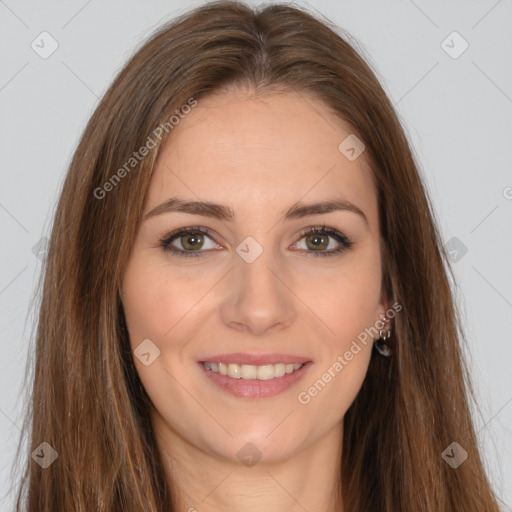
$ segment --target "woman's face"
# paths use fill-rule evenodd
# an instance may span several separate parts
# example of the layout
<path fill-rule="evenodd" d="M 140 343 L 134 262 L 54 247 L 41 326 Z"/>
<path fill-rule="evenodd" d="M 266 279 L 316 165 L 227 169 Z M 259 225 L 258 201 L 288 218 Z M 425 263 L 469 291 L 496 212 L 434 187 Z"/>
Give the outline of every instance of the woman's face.
<path fill-rule="evenodd" d="M 314 98 L 295 94 L 273 95 L 255 100 L 242 92 L 217 94 L 204 99 L 176 126 L 158 158 L 146 200 L 144 214 L 123 279 L 123 303 L 137 371 L 154 407 L 152 417 L 157 434 L 172 449 L 178 439 L 191 449 L 224 460 L 260 459 L 267 462 L 287 459 L 327 437 L 341 436 L 343 416 L 357 395 L 368 369 L 373 339 L 364 331 L 377 325 L 389 305 L 381 295 L 381 267 L 377 202 L 370 171 L 349 135 L 351 131 Z M 336 209 L 308 208 L 326 202 L 350 205 Z M 168 236 L 174 231 L 186 228 L 191 232 Z M 303 234 L 314 227 L 318 232 Z"/>

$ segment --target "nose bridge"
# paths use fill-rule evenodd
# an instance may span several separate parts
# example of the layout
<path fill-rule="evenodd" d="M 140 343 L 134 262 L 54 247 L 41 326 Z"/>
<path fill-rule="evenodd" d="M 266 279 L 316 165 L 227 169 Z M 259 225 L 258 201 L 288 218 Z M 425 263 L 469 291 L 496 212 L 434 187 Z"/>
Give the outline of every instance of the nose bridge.
<path fill-rule="evenodd" d="M 292 323 L 295 316 L 295 307 L 293 295 L 284 283 L 286 274 L 281 265 L 279 259 L 275 257 L 275 251 L 270 248 L 262 250 L 257 257 L 253 260 L 255 247 L 250 239 L 240 243 L 235 257 L 233 272 L 230 273 L 229 284 L 230 289 L 225 302 L 222 307 L 222 316 L 224 323 L 232 327 L 243 328 L 260 335 L 275 326 L 284 327 Z M 253 250 L 252 257 L 247 257 Z"/>
<path fill-rule="evenodd" d="M 278 268 L 280 268 L 282 274 L 284 270 L 276 263 L 277 259 L 271 256 L 272 251 L 268 250 L 251 263 L 244 261 L 237 262 L 235 269 L 239 277 L 238 288 L 238 296 L 244 295 L 253 300 L 262 301 L 263 299 L 270 300 L 274 297 L 283 295 L 283 283 L 275 276 L 280 274 Z"/>

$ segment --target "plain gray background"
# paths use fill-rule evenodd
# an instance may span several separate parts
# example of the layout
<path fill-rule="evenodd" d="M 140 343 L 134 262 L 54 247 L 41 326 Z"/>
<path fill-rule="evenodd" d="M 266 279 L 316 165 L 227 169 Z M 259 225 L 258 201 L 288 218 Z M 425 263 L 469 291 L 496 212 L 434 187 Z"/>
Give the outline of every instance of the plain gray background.
<path fill-rule="evenodd" d="M 512 504 L 512 220 L 512 0 L 452 1 L 399 0 L 393 1 L 312 1 L 304 4 L 324 15 L 354 36 L 395 105 L 414 149 L 439 218 L 443 239 L 453 254 L 459 303 L 464 315 L 469 360 L 479 405 L 473 414 L 488 473 L 502 503 Z M 66 169 L 85 124 L 100 97 L 128 57 L 157 26 L 201 2 L 84 0 L 38 2 L 15 0 L 0 0 L 0 142 L 1 146 L 0 221 L 2 241 L 0 255 L 0 428 L 1 448 L 0 471 L 0 510 L 11 510 L 12 496 L 8 494 L 11 466 L 21 427 L 21 390 L 32 325 L 28 307 L 41 266 L 35 247 L 47 231 Z M 30 45 L 39 43 L 39 51 L 49 51 L 53 41 L 40 33 L 47 31 L 59 46 L 48 58 L 42 58 Z"/>

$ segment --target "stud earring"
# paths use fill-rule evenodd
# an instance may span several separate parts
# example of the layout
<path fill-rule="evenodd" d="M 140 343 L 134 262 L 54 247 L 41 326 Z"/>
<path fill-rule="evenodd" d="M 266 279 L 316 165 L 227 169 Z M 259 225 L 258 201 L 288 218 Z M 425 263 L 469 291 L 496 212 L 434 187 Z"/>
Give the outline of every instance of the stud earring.
<path fill-rule="evenodd" d="M 386 357 L 390 357 L 392 351 L 389 346 L 384 342 L 389 339 L 391 335 L 391 329 L 383 329 L 379 331 L 380 338 L 374 342 L 374 346 L 378 352 L 382 355 Z"/>

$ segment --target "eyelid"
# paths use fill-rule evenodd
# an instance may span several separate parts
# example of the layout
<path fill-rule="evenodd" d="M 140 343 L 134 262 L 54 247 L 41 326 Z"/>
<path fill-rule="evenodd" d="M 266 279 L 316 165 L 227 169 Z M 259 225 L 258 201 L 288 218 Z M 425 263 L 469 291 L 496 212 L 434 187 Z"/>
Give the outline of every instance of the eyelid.
<path fill-rule="evenodd" d="M 328 251 L 311 251 L 299 250 L 307 256 L 333 256 L 344 252 L 352 247 L 355 243 L 353 240 L 335 228 L 329 227 L 324 223 L 320 226 L 317 225 L 305 228 L 300 233 L 298 242 L 308 235 L 318 233 L 324 233 L 337 241 L 339 245 L 336 249 L 332 249 Z"/>
<path fill-rule="evenodd" d="M 188 227 L 179 228 L 170 232 L 166 231 L 158 237 L 159 241 L 158 246 L 172 255 L 185 257 L 192 256 L 201 256 L 205 253 L 210 253 L 218 249 L 190 251 L 175 248 L 170 244 L 176 239 L 189 233 L 200 233 L 211 239 L 215 244 L 220 245 L 212 235 L 213 230 L 202 226 L 186 226 Z M 325 223 L 321 225 L 316 225 L 303 228 L 298 235 L 299 237 L 295 244 L 299 242 L 306 236 L 317 233 L 327 234 L 327 236 L 335 239 L 339 245 L 336 249 L 315 251 L 309 251 L 302 249 L 294 250 L 303 253 L 307 256 L 329 256 L 339 254 L 349 249 L 354 243 L 351 239 L 337 229 L 331 227 L 327 227 Z"/>
<path fill-rule="evenodd" d="M 183 235 L 190 233 L 200 233 L 210 238 L 215 243 L 219 245 L 212 235 L 213 231 L 211 229 L 201 226 L 189 226 L 176 229 L 170 232 L 166 231 L 158 237 L 159 242 L 158 246 L 163 248 L 166 251 L 178 255 L 182 254 L 186 256 L 190 255 L 193 256 L 198 256 L 202 253 L 209 252 L 213 250 L 203 251 L 184 251 L 170 246 L 171 242 Z"/>

